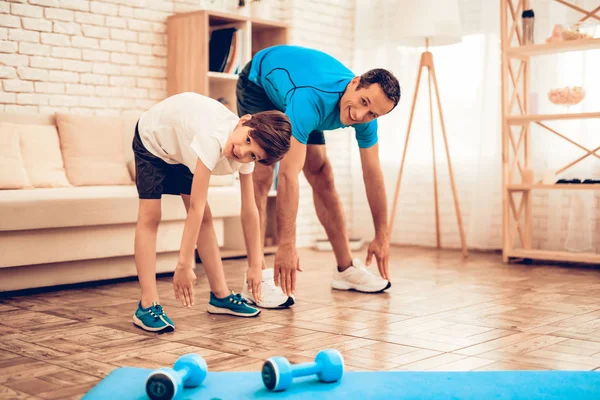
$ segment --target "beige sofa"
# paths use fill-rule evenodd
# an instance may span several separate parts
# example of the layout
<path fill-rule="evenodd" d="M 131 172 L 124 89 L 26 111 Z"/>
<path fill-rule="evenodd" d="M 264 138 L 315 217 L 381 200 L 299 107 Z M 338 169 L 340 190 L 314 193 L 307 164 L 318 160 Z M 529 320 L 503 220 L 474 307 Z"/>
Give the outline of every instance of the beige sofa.
<path fill-rule="evenodd" d="M 138 198 L 134 181 L 135 171 L 131 145 L 137 116 L 125 117 L 98 117 L 67 114 L 35 115 L 0 112 L 0 292 L 118 278 L 136 276 L 134 257 L 134 237 L 138 206 Z M 186 212 L 181 199 L 175 196 L 164 196 L 162 204 L 162 218 L 157 241 L 157 272 L 171 272 L 175 269 Z M 225 221 L 240 215 L 239 189 L 232 177 L 213 177 L 209 191 L 209 199 L 220 246 L 225 242 L 224 231 Z"/>

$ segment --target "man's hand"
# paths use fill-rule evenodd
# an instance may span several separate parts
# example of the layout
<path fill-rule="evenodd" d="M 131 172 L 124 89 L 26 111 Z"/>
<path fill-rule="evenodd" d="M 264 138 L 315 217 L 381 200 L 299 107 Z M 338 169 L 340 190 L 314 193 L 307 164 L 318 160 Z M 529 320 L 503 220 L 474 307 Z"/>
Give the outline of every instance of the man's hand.
<path fill-rule="evenodd" d="M 194 297 L 193 288 L 196 281 L 196 275 L 191 265 L 178 264 L 175 271 L 173 281 L 174 290 L 176 299 L 181 301 L 183 306 L 191 307 L 194 303 Z"/>
<path fill-rule="evenodd" d="M 377 261 L 378 267 L 380 273 L 383 278 L 389 281 L 389 272 L 388 268 L 389 254 L 389 239 L 385 236 L 381 235 L 376 237 L 370 244 L 368 248 L 368 252 L 366 260 L 366 265 L 369 266 L 372 261 L 373 255 L 375 255 Z"/>
<path fill-rule="evenodd" d="M 274 269 L 274 279 L 275 285 L 281 287 L 282 290 L 288 297 L 294 294 L 296 281 L 296 269 L 301 270 L 299 266 L 299 258 L 297 254 L 295 246 L 279 246 L 275 256 Z"/>
<path fill-rule="evenodd" d="M 262 270 L 261 265 L 259 265 L 255 267 L 249 267 L 247 271 L 246 278 L 246 282 L 249 291 L 253 296 L 256 302 L 261 302 L 261 290 L 262 274 Z"/>

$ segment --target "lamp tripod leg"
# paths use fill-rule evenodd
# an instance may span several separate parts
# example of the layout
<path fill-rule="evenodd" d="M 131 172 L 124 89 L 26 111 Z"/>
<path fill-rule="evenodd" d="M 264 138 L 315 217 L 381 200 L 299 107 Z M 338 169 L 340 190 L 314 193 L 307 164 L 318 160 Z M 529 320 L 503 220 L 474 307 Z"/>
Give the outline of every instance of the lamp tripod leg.
<path fill-rule="evenodd" d="M 437 248 L 441 247 L 439 207 L 438 189 L 437 176 L 437 172 L 435 150 L 434 128 L 433 109 L 431 87 L 432 71 L 431 66 L 428 66 L 428 84 L 429 98 L 430 116 L 431 134 L 433 165 L 434 189 L 435 212 L 436 230 L 436 240 Z"/>
<path fill-rule="evenodd" d="M 451 184 L 457 220 L 459 228 L 463 256 L 465 259 L 468 255 L 462 219 L 458 197 L 456 189 L 449 150 L 446 133 L 438 87 L 436 78 L 435 69 L 433 63 L 433 59 L 431 59 L 430 73 L 434 84 L 442 131 L 443 137 Z"/>
<path fill-rule="evenodd" d="M 391 238 L 394 223 L 396 216 L 398 199 L 403 171 L 410 135 L 414 114 L 420 83 L 422 72 L 424 65 L 423 58 L 422 54 L 417 77 L 416 86 L 413 96 L 413 99 L 405 141 L 402 158 L 396 184 L 395 193 L 393 198 L 391 215 L 389 225 L 388 236 Z"/>

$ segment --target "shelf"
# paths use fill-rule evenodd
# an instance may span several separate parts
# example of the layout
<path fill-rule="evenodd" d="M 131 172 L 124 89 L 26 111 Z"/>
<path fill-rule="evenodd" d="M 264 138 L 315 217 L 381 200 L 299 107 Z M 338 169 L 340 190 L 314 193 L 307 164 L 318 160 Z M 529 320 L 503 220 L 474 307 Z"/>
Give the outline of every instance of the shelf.
<path fill-rule="evenodd" d="M 551 261 L 571 262 L 578 263 L 592 263 L 596 264 L 600 263 L 600 254 L 594 253 L 580 253 L 565 251 L 534 250 L 516 249 L 506 253 L 509 258 L 516 258 L 533 259 Z"/>
<path fill-rule="evenodd" d="M 286 23 L 272 20 L 269 20 L 257 18 L 252 18 L 251 21 L 254 30 L 271 29 L 284 29 L 288 27 Z"/>
<path fill-rule="evenodd" d="M 600 38 L 594 38 L 596 39 L 591 39 L 568 41 L 553 43 L 538 44 L 515 47 L 509 48 L 507 51 L 507 55 L 514 57 L 521 57 L 554 54 L 567 52 L 600 49 Z"/>
<path fill-rule="evenodd" d="M 209 71 L 207 75 L 211 81 L 222 81 L 220 82 L 227 81 L 236 82 L 238 79 L 239 75 L 235 74 L 231 74 L 218 72 Z"/>
<path fill-rule="evenodd" d="M 520 191 L 537 190 L 535 189 L 544 190 L 565 190 L 563 189 L 572 190 L 600 190 L 600 184 L 553 184 L 549 185 L 541 184 L 528 185 L 524 184 L 511 184 L 507 185 L 507 191 Z"/>
<path fill-rule="evenodd" d="M 600 110 L 581 112 L 582 107 L 572 108 L 561 106 L 541 111 L 548 114 L 538 114 L 530 108 L 528 98 L 531 91 L 533 56 L 558 55 L 556 61 L 568 61 L 572 53 L 600 49 L 600 38 L 596 37 L 584 39 L 522 45 L 524 36 L 522 10 L 529 8 L 528 1 L 519 1 L 516 6 L 514 0 L 500 0 L 501 81 L 502 147 L 502 213 L 503 261 L 508 262 L 510 258 L 533 259 L 548 261 L 600 264 L 600 254 L 597 247 L 585 252 L 563 250 L 557 251 L 532 249 L 534 227 L 532 223 L 536 207 L 533 190 L 600 190 L 600 183 L 589 184 L 582 181 L 593 177 L 581 177 L 582 183 L 556 183 L 561 172 L 575 165 L 589 156 L 598 156 L 596 149 L 590 150 L 545 124 L 541 121 L 560 121 L 594 119 L 600 118 Z M 532 158 L 532 124 L 540 126 L 588 153 L 555 172 L 547 184 L 541 183 L 545 180 L 525 180 L 529 184 L 511 183 L 516 166 L 522 171 L 523 165 L 530 165 Z M 588 11 L 573 4 L 575 0 L 554 0 L 585 15 L 582 20 L 594 15 L 598 9 Z M 521 240 L 522 248 L 512 249 L 517 232 Z M 517 99 L 521 114 L 511 111 Z M 520 127 L 519 139 L 515 139 L 513 127 Z M 515 197 L 521 197 L 517 206 Z M 559 56 L 563 53 L 571 53 L 564 56 Z M 515 182 L 523 182 L 519 178 Z M 569 14 L 569 18 L 576 18 Z"/>
<path fill-rule="evenodd" d="M 590 113 L 566 114 L 531 114 L 519 115 L 507 116 L 506 120 L 508 124 L 515 125 L 523 124 L 534 121 L 558 120 L 581 119 L 596 118 L 600 118 L 600 112 L 592 112 Z"/>

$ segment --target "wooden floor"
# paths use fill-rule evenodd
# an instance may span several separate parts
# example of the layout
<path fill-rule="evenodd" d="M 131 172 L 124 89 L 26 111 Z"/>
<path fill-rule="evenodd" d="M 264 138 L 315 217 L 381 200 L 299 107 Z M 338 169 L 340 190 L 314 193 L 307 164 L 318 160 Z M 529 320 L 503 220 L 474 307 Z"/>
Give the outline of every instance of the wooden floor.
<path fill-rule="evenodd" d="M 464 262 L 459 252 L 394 247 L 391 259 L 392 286 L 388 293 L 371 295 L 331 290 L 329 285 L 334 261 L 333 254 L 305 250 L 300 253 L 304 272 L 299 274 L 296 305 L 287 310 L 264 310 L 259 317 L 251 319 L 209 315 L 206 311 L 207 281 L 199 265 L 196 306 L 190 309 L 182 308 L 174 299 L 170 276 L 160 278 L 159 285 L 163 305 L 177 327 L 175 332 L 159 335 L 144 332 L 134 327 L 131 320 L 140 294 L 136 280 L 61 291 L 0 299 L 0 398 L 29 398 L 60 399 L 79 398 L 111 371 L 120 366 L 158 367 L 171 365 L 182 354 L 196 352 L 205 358 L 211 371 L 259 371 L 265 358 L 282 354 L 295 363 L 311 361 L 318 350 L 334 346 L 343 353 L 348 370 L 485 370 L 530 369 L 591 370 L 600 368 L 600 269 L 582 266 L 503 264 L 499 254 L 474 253 Z M 246 260 L 226 260 L 226 274 L 232 289 L 239 293 Z"/>

